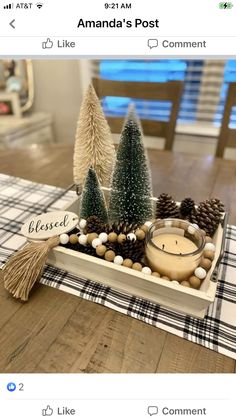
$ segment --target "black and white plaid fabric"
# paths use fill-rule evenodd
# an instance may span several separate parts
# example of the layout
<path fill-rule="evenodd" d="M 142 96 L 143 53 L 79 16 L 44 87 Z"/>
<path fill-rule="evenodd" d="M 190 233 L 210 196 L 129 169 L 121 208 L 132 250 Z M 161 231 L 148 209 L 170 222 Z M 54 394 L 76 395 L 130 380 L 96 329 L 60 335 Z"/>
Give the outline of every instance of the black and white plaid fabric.
<path fill-rule="evenodd" d="M 78 296 L 113 309 L 117 311 L 184 338 L 230 357 L 236 359 L 236 226 L 228 226 L 224 256 L 220 268 L 217 292 L 215 302 L 210 306 L 207 314 L 203 320 L 196 319 L 176 312 L 154 304 L 142 299 L 119 292 L 110 288 L 88 280 L 80 278 L 68 273 L 50 266 L 46 267 L 41 283 Z M 74 197 L 74 191 L 65 193 L 62 189 L 51 186 L 33 183 L 25 180 L 4 175 L 0 175 L 0 266 L 4 264 L 10 255 L 25 244 L 26 240 L 20 233 L 20 229 L 23 223 L 33 214 L 37 215 L 45 211 L 61 209 Z"/>

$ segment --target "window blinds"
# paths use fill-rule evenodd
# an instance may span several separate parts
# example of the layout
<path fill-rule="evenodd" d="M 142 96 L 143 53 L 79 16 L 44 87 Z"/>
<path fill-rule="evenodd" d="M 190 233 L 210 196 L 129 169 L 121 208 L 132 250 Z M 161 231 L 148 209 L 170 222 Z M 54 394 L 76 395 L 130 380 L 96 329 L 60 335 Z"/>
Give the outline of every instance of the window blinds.
<path fill-rule="evenodd" d="M 204 126 L 219 125 L 221 121 L 229 82 L 236 81 L 236 60 L 176 60 L 110 60 L 92 61 L 92 72 L 93 76 L 111 80 L 164 82 L 172 80 L 180 80 L 184 81 L 184 89 L 179 111 L 178 124 L 196 124 Z M 166 102 L 135 100 L 137 111 L 140 117 L 161 120 L 167 120 L 171 104 Z M 102 100 L 104 111 L 107 116 L 124 116 L 131 100 L 130 98 L 121 98 L 107 97 Z M 231 118 L 231 124 L 236 123 L 236 109 Z"/>

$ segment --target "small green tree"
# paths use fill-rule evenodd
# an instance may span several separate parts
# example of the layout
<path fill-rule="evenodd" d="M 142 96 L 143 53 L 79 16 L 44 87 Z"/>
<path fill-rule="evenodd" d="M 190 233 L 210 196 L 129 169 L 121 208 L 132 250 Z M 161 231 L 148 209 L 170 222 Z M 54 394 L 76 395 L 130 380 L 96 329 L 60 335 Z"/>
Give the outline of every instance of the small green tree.
<path fill-rule="evenodd" d="M 99 183 L 96 173 L 94 169 L 90 168 L 87 175 L 83 189 L 80 206 L 80 218 L 86 219 L 89 217 L 94 215 L 98 217 L 102 222 L 107 223 L 108 219 L 107 212 L 104 195 Z"/>
<path fill-rule="evenodd" d="M 150 199 L 152 195 L 151 178 L 146 154 L 143 143 L 140 123 L 134 113 L 133 108 L 128 116 L 123 129 L 120 142 L 117 153 L 117 159 L 113 176 L 109 207 L 109 217 L 110 221 L 123 221 L 131 223 L 137 223 L 141 224 L 152 217 L 152 205 Z"/>

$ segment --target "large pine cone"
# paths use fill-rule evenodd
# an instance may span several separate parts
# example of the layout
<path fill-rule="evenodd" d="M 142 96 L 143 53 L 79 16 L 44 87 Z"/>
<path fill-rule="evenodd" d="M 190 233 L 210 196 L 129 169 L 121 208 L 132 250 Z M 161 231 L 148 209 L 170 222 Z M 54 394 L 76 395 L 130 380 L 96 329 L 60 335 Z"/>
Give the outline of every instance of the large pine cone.
<path fill-rule="evenodd" d="M 180 208 L 181 217 L 186 218 L 191 214 L 195 207 L 195 204 L 192 198 L 188 197 L 189 198 L 185 198 L 181 203 Z"/>
<path fill-rule="evenodd" d="M 219 199 L 210 199 L 200 203 L 196 212 L 196 218 L 198 226 L 202 229 L 205 230 L 206 234 L 212 237 L 214 234 L 219 224 L 221 219 L 221 215 L 223 211 L 224 206 Z"/>
<path fill-rule="evenodd" d="M 87 218 L 86 230 L 87 234 L 90 233 L 95 232 L 98 234 L 100 234 L 103 230 L 104 232 L 104 225 L 101 221 L 97 216 L 91 216 Z"/>
<path fill-rule="evenodd" d="M 144 240 L 140 241 L 141 240 L 132 241 L 134 240 L 127 240 L 121 244 L 118 245 L 117 254 L 121 255 L 125 260 L 126 258 L 130 259 L 134 262 L 141 262 L 142 259 L 144 255 L 145 244 Z"/>
<path fill-rule="evenodd" d="M 156 206 L 156 218 L 162 218 L 160 219 L 169 218 L 179 218 L 179 209 L 176 203 L 170 195 L 163 193 L 159 196 Z"/>

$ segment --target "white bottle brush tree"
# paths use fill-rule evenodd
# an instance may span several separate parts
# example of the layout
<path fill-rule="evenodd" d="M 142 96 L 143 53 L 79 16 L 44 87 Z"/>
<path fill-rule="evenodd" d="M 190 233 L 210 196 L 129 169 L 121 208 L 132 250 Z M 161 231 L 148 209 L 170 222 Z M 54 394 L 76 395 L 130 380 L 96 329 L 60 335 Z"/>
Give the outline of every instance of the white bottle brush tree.
<path fill-rule="evenodd" d="M 81 200 L 80 209 L 80 218 L 88 219 L 88 217 L 93 216 L 97 216 L 103 223 L 107 223 L 108 219 L 106 205 L 104 195 L 99 183 L 96 173 L 94 169 L 90 168 L 87 175 L 83 189 Z"/>
<path fill-rule="evenodd" d="M 99 100 L 92 85 L 90 84 L 83 100 L 78 121 L 76 135 L 74 151 L 74 181 L 76 185 L 82 186 L 88 171 L 90 167 L 94 168 L 102 186 L 110 186 L 111 177 L 113 172 L 115 157 L 115 150 L 110 129 L 106 120 Z"/>
<path fill-rule="evenodd" d="M 152 204 L 150 199 L 152 195 L 151 179 L 149 167 L 146 154 L 143 143 L 140 123 L 132 109 L 127 118 L 121 136 L 121 138 L 117 153 L 117 159 L 113 176 L 109 207 L 109 220 L 112 222 L 121 221 L 140 224 L 152 218 Z"/>

